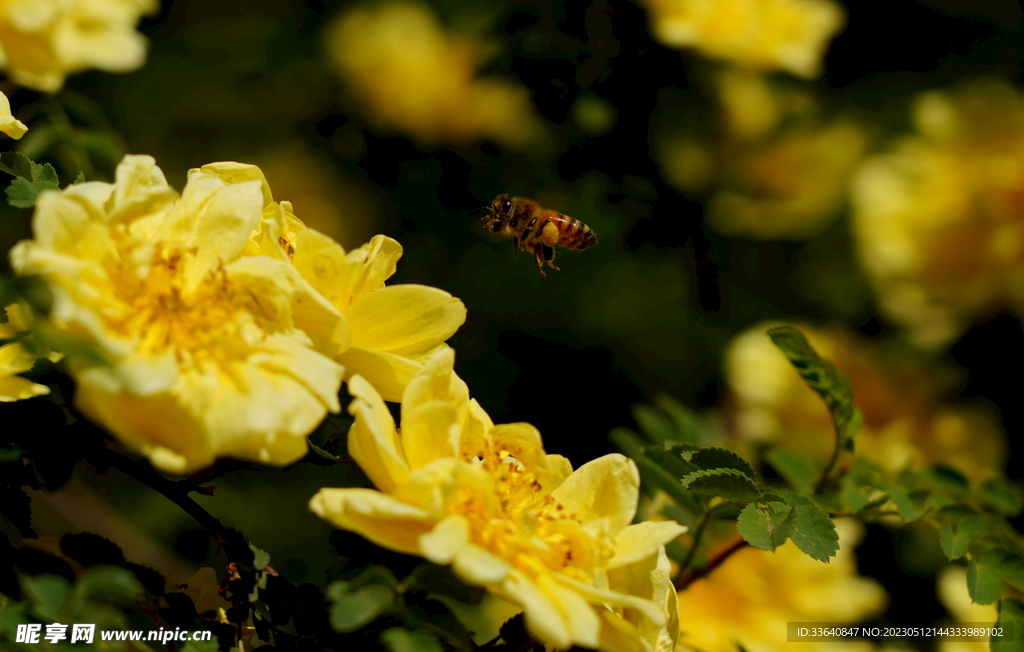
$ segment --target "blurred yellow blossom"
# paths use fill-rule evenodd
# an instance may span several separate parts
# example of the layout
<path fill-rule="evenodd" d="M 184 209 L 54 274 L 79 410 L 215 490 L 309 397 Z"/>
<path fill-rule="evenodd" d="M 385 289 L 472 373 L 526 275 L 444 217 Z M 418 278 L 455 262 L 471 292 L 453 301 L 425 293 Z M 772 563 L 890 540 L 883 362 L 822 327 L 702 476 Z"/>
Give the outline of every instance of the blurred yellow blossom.
<path fill-rule="evenodd" d="M 9 100 L 1 91 L 0 93 L 0 133 L 3 133 L 16 140 L 21 138 L 28 130 L 26 126 L 12 115 Z"/>
<path fill-rule="evenodd" d="M 397 402 L 402 399 L 403 391 L 426 357 L 439 348 L 446 347 L 444 343 L 465 321 L 466 309 L 461 301 L 441 289 L 415 284 L 385 285 L 385 280 L 394 274 L 403 247 L 392 239 L 378 234 L 363 246 L 347 252 L 336 242 L 318 231 L 308 228 L 293 214 L 291 202 L 274 203 L 268 183 L 259 167 L 238 163 L 215 163 L 193 171 L 190 180 L 208 177 L 225 184 L 258 182 L 263 190 L 263 217 L 254 230 L 245 251 L 246 256 L 265 256 L 291 262 L 303 280 L 320 293 L 343 317 L 341 334 L 324 332 L 321 338 L 338 343 L 330 350 L 322 349 L 346 368 L 346 378 L 356 374 L 369 381 L 386 400 Z"/>
<path fill-rule="evenodd" d="M 1005 307 L 1024 312 L 1024 117 L 1024 95 L 1003 83 L 974 81 L 950 90 L 928 92 L 918 97 L 913 114 L 916 132 L 896 142 L 891 151 L 868 159 L 856 175 L 852 188 L 855 232 L 859 243 L 861 261 L 879 294 L 882 310 L 908 328 L 918 344 L 939 347 L 962 334 L 973 323 Z"/>
<path fill-rule="evenodd" d="M 708 56 L 732 62 L 747 67 L 764 70 L 784 70 L 805 78 L 815 78 L 821 73 L 821 62 L 829 40 L 846 24 L 842 6 L 831 0 L 641 0 L 650 13 L 652 32 L 656 39 L 670 47 L 695 49 Z"/>
<path fill-rule="evenodd" d="M 346 90 L 362 110 L 363 116 L 374 128 L 407 134 L 421 144 L 467 145 L 481 139 L 489 139 L 514 147 L 526 147 L 543 135 L 544 127 L 536 113 L 527 88 L 494 76 L 476 76 L 483 60 L 484 46 L 469 38 L 444 31 L 427 5 L 409 2 L 387 2 L 375 7 L 357 9 L 343 15 L 328 31 L 327 48 Z"/>
<path fill-rule="evenodd" d="M 961 566 L 946 566 L 939 575 L 936 582 L 936 588 L 939 599 L 954 621 L 964 623 L 977 623 L 994 624 L 998 618 L 998 609 L 996 604 L 982 605 L 974 603 L 970 597 L 967 586 L 967 569 Z M 988 641 L 952 641 L 939 639 L 937 647 L 938 652 L 988 652 L 990 649 Z"/>
<path fill-rule="evenodd" d="M 811 344 L 849 378 L 865 423 L 857 436 L 857 452 L 884 469 L 897 470 L 908 464 L 925 465 L 942 462 L 958 469 L 975 482 L 1001 476 L 1005 453 L 1005 436 L 991 415 L 981 410 L 943 406 L 940 402 L 944 388 L 937 382 L 933 371 L 914 364 L 885 363 L 872 343 L 841 328 L 811 328 L 801 325 Z M 730 393 L 726 409 L 728 423 L 739 441 L 774 444 L 826 460 L 835 441 L 828 410 L 764 333 L 771 324 L 759 324 L 736 337 L 726 351 L 725 374 Z"/>
<path fill-rule="evenodd" d="M 347 344 L 344 317 L 285 260 L 242 255 L 263 215 L 264 193 L 259 181 L 227 185 L 212 175 L 193 173 L 181 196 L 170 187 L 150 156 L 128 156 L 118 165 L 114 183 L 90 182 L 40 194 L 32 223 L 35 240 L 19 242 L 11 251 L 11 264 L 18 273 L 41 275 L 53 293 L 52 322 L 96 349 L 107 364 L 72 366 L 81 409 L 167 472 L 183 473 L 205 466 L 224 455 L 279 465 L 295 461 L 307 452 L 306 435 L 331 411 L 340 410 L 337 394 L 344 369 L 329 356 Z"/>
<path fill-rule="evenodd" d="M 869 144 L 869 134 L 857 120 L 841 116 L 828 119 L 821 117 L 818 104 L 808 92 L 779 85 L 754 72 L 726 67 L 715 75 L 715 86 L 721 108 L 719 138 L 712 143 L 705 137 L 694 138 L 678 134 L 666 134 L 656 148 L 666 180 L 682 192 L 703 194 L 711 186 L 707 209 L 708 224 L 725 235 L 764 240 L 794 240 L 810 238 L 823 230 L 839 213 L 846 200 L 849 179 Z"/>
<path fill-rule="evenodd" d="M 0 345 L 0 402 L 9 402 L 46 394 L 50 391 L 48 387 L 35 383 L 16 375 L 31 370 L 38 356 L 32 354 L 20 343 L 15 340 Z M 19 334 L 30 330 L 30 325 L 25 312 L 19 304 L 12 304 L 3 309 L 7 318 L 7 323 L 0 324 L 0 340 L 14 340 Z M 60 358 L 55 354 L 49 354 L 50 359 L 55 360 Z"/>
<path fill-rule="evenodd" d="M 140 17 L 157 9 L 157 0 L 0 0 L 0 65 L 17 84 L 48 92 L 55 92 L 62 87 L 66 75 L 90 68 L 119 72 L 134 70 L 143 64 L 146 52 L 146 40 L 134 29 Z"/>
<path fill-rule="evenodd" d="M 814 643 L 787 643 L 787 622 L 861 622 L 879 613 L 887 603 L 886 593 L 875 580 L 858 576 L 853 550 L 862 538 L 863 526 L 846 518 L 834 522 L 840 537 L 840 550 L 828 565 L 812 559 L 789 541 L 772 553 L 748 547 L 737 552 L 709 575 L 679 593 L 678 597 L 681 616 L 680 646 L 706 652 L 736 652 L 737 644 L 749 652 L 779 652 L 790 649 L 811 652 L 867 652 L 876 649 L 870 642 Z"/>
<path fill-rule="evenodd" d="M 379 394 L 358 375 L 349 382 L 355 421 L 349 434 L 349 452 L 379 489 L 323 489 L 309 502 L 312 511 L 337 526 L 357 532 L 381 546 L 450 566 L 460 578 L 520 607 L 525 613 L 527 629 L 539 641 L 558 649 L 575 645 L 608 651 L 671 652 L 676 640 L 675 602 L 662 545 L 685 530 L 673 522 L 631 524 L 637 506 L 639 478 L 635 465 L 621 455 L 606 455 L 573 471 L 565 457 L 545 454 L 538 431 L 527 423 L 494 425 L 452 370 L 453 352 L 445 348 L 431 357 L 409 385 L 402 399 L 400 432 Z"/>

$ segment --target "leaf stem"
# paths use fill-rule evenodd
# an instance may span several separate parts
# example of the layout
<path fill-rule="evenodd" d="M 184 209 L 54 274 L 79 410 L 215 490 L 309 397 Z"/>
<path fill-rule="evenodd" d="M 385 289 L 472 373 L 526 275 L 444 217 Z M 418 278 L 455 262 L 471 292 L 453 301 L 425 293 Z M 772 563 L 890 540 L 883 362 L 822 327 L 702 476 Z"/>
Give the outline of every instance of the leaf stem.
<path fill-rule="evenodd" d="M 678 590 L 683 590 L 687 588 L 695 581 L 707 575 L 729 558 L 732 555 L 739 550 L 749 545 L 744 539 L 741 538 L 733 544 L 713 557 L 702 567 L 676 581 L 674 586 Z"/>
<path fill-rule="evenodd" d="M 703 515 L 697 526 L 692 538 L 692 544 L 680 568 L 680 573 L 682 574 L 687 572 L 696 552 L 703 534 L 711 516 L 711 511 L 709 508 Z"/>
<path fill-rule="evenodd" d="M 821 475 L 814 485 L 814 489 L 815 493 L 820 493 L 829 480 L 832 472 L 838 460 L 842 444 L 842 433 L 837 423 L 835 429 L 835 444 L 830 458 Z"/>

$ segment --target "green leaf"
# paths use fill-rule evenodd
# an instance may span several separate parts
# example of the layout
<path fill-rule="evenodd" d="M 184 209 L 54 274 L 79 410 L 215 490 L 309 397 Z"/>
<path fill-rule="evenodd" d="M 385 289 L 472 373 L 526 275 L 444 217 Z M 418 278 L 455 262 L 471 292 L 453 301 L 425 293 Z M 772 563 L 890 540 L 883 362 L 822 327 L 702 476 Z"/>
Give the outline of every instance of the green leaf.
<path fill-rule="evenodd" d="M 79 183 L 84 183 L 86 179 L 83 172 L 79 171 L 76 176 L 75 180 L 73 182 L 74 185 L 81 184 Z"/>
<path fill-rule="evenodd" d="M 0 155 L 0 170 L 16 177 L 7 188 L 8 203 L 14 207 L 25 208 L 33 206 L 39 193 L 44 190 L 51 189 L 59 189 L 59 182 L 56 172 L 50 164 L 39 165 L 32 161 L 21 152 L 6 152 Z"/>
<path fill-rule="evenodd" d="M 788 504 L 792 505 L 792 530 L 789 537 L 799 549 L 814 559 L 827 563 L 829 558 L 835 555 L 839 548 L 838 543 L 838 535 L 834 524 L 825 512 L 812 500 L 806 496 L 789 492 L 782 492 L 786 499 Z"/>
<path fill-rule="evenodd" d="M 943 551 L 950 560 L 957 559 L 965 555 L 976 538 L 993 532 L 992 526 L 979 515 L 969 515 L 959 520 L 954 533 L 950 525 L 950 521 L 945 521 L 940 532 L 940 541 Z"/>
<path fill-rule="evenodd" d="M 974 602 L 980 604 L 992 604 L 999 598 L 1002 588 L 1002 578 L 996 569 L 983 563 L 980 557 L 974 557 L 969 561 L 967 571 L 967 583 L 969 595 Z"/>
<path fill-rule="evenodd" d="M 652 406 L 644 404 L 637 404 L 630 410 L 642 433 L 652 443 L 659 444 L 675 438 L 675 426 L 671 419 L 661 410 Z"/>
<path fill-rule="evenodd" d="M 719 468 L 721 469 L 702 470 L 690 474 L 681 479 L 681 484 L 691 491 L 721 497 L 727 500 L 742 502 L 752 502 L 760 499 L 761 494 L 753 480 L 740 471 L 729 468 Z"/>
<path fill-rule="evenodd" d="M 219 643 L 215 637 L 208 641 L 187 641 L 182 649 L 182 652 L 219 652 Z"/>
<path fill-rule="evenodd" d="M 766 454 L 766 460 L 779 475 L 795 490 L 802 493 L 809 493 L 813 491 L 814 484 L 820 471 L 815 461 L 808 457 L 782 448 L 772 448 Z"/>
<path fill-rule="evenodd" d="M 76 592 L 85 597 L 116 601 L 129 601 L 143 594 L 144 589 L 134 574 L 123 568 L 115 566 L 93 566 L 82 571 L 76 584 Z"/>
<path fill-rule="evenodd" d="M 991 652 L 1021 652 L 1024 648 L 1024 603 L 1017 599 L 1005 598 L 999 602 L 999 614 L 997 619 L 996 626 L 1002 626 L 1006 635 L 1003 640 L 997 640 L 994 636 L 990 641 Z"/>
<path fill-rule="evenodd" d="M 679 449 L 666 450 L 660 446 L 647 446 L 643 448 L 643 455 L 668 472 L 669 474 L 678 479 L 697 471 L 701 469 L 699 466 L 684 460 Z"/>
<path fill-rule="evenodd" d="M 955 535 L 950 520 L 945 520 L 940 528 L 940 545 L 947 558 L 952 561 L 962 555 L 954 555 L 954 551 Z"/>
<path fill-rule="evenodd" d="M 384 631 L 380 636 L 381 642 L 392 652 L 444 652 L 438 640 L 431 634 L 420 631 L 412 631 L 396 627 Z"/>
<path fill-rule="evenodd" d="M 68 594 L 70 586 L 64 578 L 53 575 L 40 575 L 35 577 L 21 576 L 22 589 L 34 606 L 33 611 L 42 621 L 55 622 L 59 620 L 59 616 Z"/>
<path fill-rule="evenodd" d="M 915 522 L 925 515 L 928 511 L 927 500 L 929 496 L 928 492 L 920 490 L 909 491 L 903 484 L 894 483 L 890 485 L 888 493 L 900 516 L 908 523 Z"/>
<path fill-rule="evenodd" d="M 395 601 L 395 593 L 390 588 L 376 584 L 369 584 L 349 593 L 338 596 L 330 610 L 330 621 L 332 628 L 341 633 L 352 632 L 370 623 L 392 607 Z"/>
<path fill-rule="evenodd" d="M 791 531 L 792 523 L 792 508 L 784 503 L 773 502 L 762 505 L 750 503 L 740 512 L 737 522 L 738 530 L 745 540 L 754 547 L 766 550 L 773 550 L 784 543 Z"/>
<path fill-rule="evenodd" d="M 710 447 L 712 448 L 703 448 L 693 453 L 690 460 L 694 464 L 703 469 L 711 469 L 730 468 L 739 471 L 751 479 L 755 479 L 754 471 L 750 464 L 736 453 L 724 448 Z"/>
<path fill-rule="evenodd" d="M 674 423 L 674 441 L 695 444 L 701 440 L 701 419 L 697 412 L 686 406 L 667 394 L 658 392 L 653 399 L 654 404 L 665 412 Z"/>
<path fill-rule="evenodd" d="M 270 554 L 253 545 L 250 542 L 249 547 L 254 555 L 253 568 L 258 569 L 262 569 L 268 565 L 270 561 Z"/>
<path fill-rule="evenodd" d="M 977 490 L 978 495 L 996 510 L 1005 515 L 1012 516 L 1019 514 L 1024 507 L 1024 496 L 1019 486 L 1006 479 L 993 479 L 982 484 Z M 1021 632 L 1022 639 L 1024 639 L 1024 632 Z"/>
<path fill-rule="evenodd" d="M 845 444 L 853 438 L 860 426 L 861 419 L 855 406 L 849 381 L 828 361 L 820 357 L 807 340 L 803 333 L 797 329 L 789 326 L 781 326 L 768 329 L 767 334 L 797 370 L 805 382 L 810 387 L 823 399 L 831 414 L 840 443 Z"/>

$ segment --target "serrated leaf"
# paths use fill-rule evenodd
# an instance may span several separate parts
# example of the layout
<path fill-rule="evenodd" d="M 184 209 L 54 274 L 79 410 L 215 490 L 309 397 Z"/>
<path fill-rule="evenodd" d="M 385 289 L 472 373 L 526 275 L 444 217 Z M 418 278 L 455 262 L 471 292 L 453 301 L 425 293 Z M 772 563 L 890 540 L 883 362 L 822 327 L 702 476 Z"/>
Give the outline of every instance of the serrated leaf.
<path fill-rule="evenodd" d="M 700 466 L 694 464 L 684 459 L 678 450 L 667 450 L 660 446 L 646 446 L 642 449 L 643 455 L 658 465 L 675 478 L 680 479 L 685 476 L 696 471 L 700 470 Z"/>
<path fill-rule="evenodd" d="M 772 448 L 766 454 L 766 460 L 779 475 L 794 489 L 803 493 L 809 493 L 813 491 L 814 483 L 820 471 L 816 463 L 809 457 L 781 448 Z"/>
<path fill-rule="evenodd" d="M 768 329 L 767 334 L 803 378 L 804 382 L 820 396 L 830 411 L 839 438 L 838 443 L 845 444 L 856 434 L 862 419 L 857 413 L 849 380 L 832 365 L 818 354 L 799 330 L 790 326 L 780 326 Z"/>
<path fill-rule="evenodd" d="M 835 555 L 839 548 L 838 543 L 838 535 L 834 524 L 825 512 L 812 500 L 806 496 L 789 492 L 781 492 L 786 498 L 788 504 L 792 505 L 792 521 L 790 538 L 799 549 L 814 559 L 827 563 L 829 558 Z"/>
<path fill-rule="evenodd" d="M 969 594 L 973 602 L 980 604 L 992 604 L 999 598 L 1002 588 L 1002 579 L 1000 575 L 995 569 L 980 562 L 979 557 L 974 557 L 969 561 L 967 571 L 967 585 Z"/>
<path fill-rule="evenodd" d="M 388 629 L 381 633 L 380 640 L 391 652 L 444 652 L 436 637 L 426 632 L 420 631 L 412 631 L 398 627 Z"/>
<path fill-rule="evenodd" d="M 703 470 L 689 474 L 681 480 L 681 484 L 691 491 L 721 497 L 725 499 L 740 502 L 752 502 L 760 499 L 761 494 L 754 482 L 743 473 L 735 469 L 727 468 Z"/>
<path fill-rule="evenodd" d="M 762 505 L 752 503 L 747 505 L 740 513 L 737 522 L 737 528 L 741 535 L 750 545 L 763 550 L 773 550 L 784 543 L 791 531 L 792 521 L 792 507 L 783 503 L 772 502 Z"/>
<path fill-rule="evenodd" d="M 900 484 L 892 484 L 889 488 L 889 495 L 899 514 L 908 524 L 917 521 L 927 513 L 927 499 L 929 494 L 920 490 L 908 491 L 907 488 Z"/>
<path fill-rule="evenodd" d="M 1003 548 L 993 548 L 980 553 L 980 560 L 983 565 L 995 569 L 1005 582 L 1019 590 L 1024 590 L 1024 559 L 1013 553 Z"/>
<path fill-rule="evenodd" d="M 751 479 L 755 479 L 754 471 L 749 463 L 733 451 L 723 448 L 712 447 L 700 449 L 692 454 L 690 462 L 704 469 L 730 468 L 739 471 Z"/>
<path fill-rule="evenodd" d="M 391 589 L 377 584 L 369 584 L 349 593 L 340 596 L 330 608 L 330 621 L 332 628 L 341 633 L 346 633 L 354 631 L 370 623 L 392 607 L 395 600 L 395 594 Z"/>
<path fill-rule="evenodd" d="M 994 636 L 990 640 L 990 649 L 994 652 L 1019 652 L 1024 649 L 1024 604 L 1019 600 L 1011 598 L 1006 598 L 1000 601 L 996 626 L 1003 628 L 1005 636 L 1000 639 Z"/>
<path fill-rule="evenodd" d="M 85 177 L 83 172 L 79 170 L 72 184 L 77 185 L 85 182 Z"/>
<path fill-rule="evenodd" d="M 48 189 L 59 189 L 59 182 L 56 172 L 52 166 L 48 164 L 38 165 L 23 154 L 19 152 L 6 152 L 0 156 L 0 171 L 16 176 L 6 190 L 9 204 L 16 207 L 25 208 L 33 206 L 39 193 Z"/>

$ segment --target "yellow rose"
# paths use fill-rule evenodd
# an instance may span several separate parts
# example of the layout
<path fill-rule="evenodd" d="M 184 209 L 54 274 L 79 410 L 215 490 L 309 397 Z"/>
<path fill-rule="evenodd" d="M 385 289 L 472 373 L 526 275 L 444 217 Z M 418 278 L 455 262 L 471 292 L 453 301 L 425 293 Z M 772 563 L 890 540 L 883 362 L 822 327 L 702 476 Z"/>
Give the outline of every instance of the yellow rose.
<path fill-rule="evenodd" d="M 631 524 L 637 506 L 639 479 L 635 464 L 620 455 L 607 455 L 574 471 L 565 457 L 545 454 L 538 431 L 527 423 L 494 425 L 452 370 L 453 352 L 447 348 L 434 354 L 412 380 L 402 398 L 400 434 L 382 398 L 358 375 L 349 382 L 355 421 L 349 434 L 349 452 L 380 490 L 323 488 L 309 503 L 313 512 L 337 526 L 357 532 L 381 546 L 450 566 L 460 578 L 522 608 L 529 632 L 539 641 L 559 649 L 575 645 L 602 650 L 627 651 L 672 650 L 675 641 L 674 620 L 665 613 L 675 603 L 661 546 L 685 530 L 673 522 Z"/>
<path fill-rule="evenodd" d="M 18 273 L 41 275 L 54 297 L 50 318 L 57 327 L 86 341 L 108 362 L 88 368 L 79 362 L 71 370 L 78 383 L 76 399 L 82 410 L 167 472 L 183 473 L 208 465 L 224 454 L 276 465 L 292 463 L 307 452 L 306 436 L 329 411 L 339 411 L 338 393 L 344 369 L 328 357 L 345 346 L 344 317 L 285 260 L 243 254 L 263 216 L 264 194 L 259 181 L 229 185 L 209 175 L 194 174 L 179 198 L 149 156 L 127 156 L 117 168 L 114 183 L 90 182 L 40 194 L 33 220 L 34 240 L 20 242 L 11 250 L 11 264 Z"/>
<path fill-rule="evenodd" d="M 857 623 L 880 612 L 887 602 L 886 594 L 876 581 L 858 576 L 852 548 L 861 540 L 863 529 L 856 521 L 840 519 L 835 522 L 840 538 L 840 550 L 828 565 L 810 558 L 789 541 L 772 553 L 748 547 L 737 552 L 710 574 L 678 594 L 681 619 L 680 646 L 707 652 L 735 652 L 737 643 L 749 652 L 779 652 L 796 648 L 810 652 L 869 652 L 876 648 L 868 641 L 836 643 L 787 643 L 787 622 L 840 622 Z"/>
<path fill-rule="evenodd" d="M 1005 457 L 1005 437 L 991 414 L 981 411 L 940 405 L 944 387 L 935 381 L 935 371 L 905 362 L 884 364 L 872 343 L 840 328 L 811 328 L 800 326 L 814 347 L 850 379 L 856 403 L 863 413 L 863 426 L 856 439 L 857 452 L 884 469 L 897 470 L 907 465 L 929 465 L 940 462 L 953 466 L 977 483 L 1001 475 Z M 772 444 L 827 460 L 834 443 L 833 427 L 826 407 L 764 333 L 771 324 L 758 324 L 735 338 L 726 349 L 725 379 L 730 391 L 729 420 L 740 442 Z"/>
<path fill-rule="evenodd" d="M 765 70 L 785 70 L 807 79 L 820 75 L 822 57 L 829 39 L 843 28 L 845 18 L 842 8 L 830 0 L 641 0 L 651 14 L 651 29 L 655 38 L 669 47 L 691 47 L 710 57 L 722 59 L 748 67 Z"/>
<path fill-rule="evenodd" d="M 26 126 L 18 120 L 12 115 L 9 100 L 1 91 L 0 94 L 0 132 L 5 134 L 16 140 L 21 138 L 28 130 Z"/>
<path fill-rule="evenodd" d="M 880 305 L 887 314 L 908 328 L 912 337 L 923 346 L 941 346 L 956 338 L 974 323 L 1008 307 L 1024 313 L 1024 212 L 1020 199 L 1024 184 L 1024 95 L 1004 83 L 972 81 L 949 91 L 934 91 L 919 95 L 913 115 L 916 132 L 896 142 L 891 151 L 868 158 L 854 178 L 852 189 L 853 223 L 862 263 L 880 297 Z"/>
<path fill-rule="evenodd" d="M 536 141 L 544 129 L 533 107 L 528 89 L 496 77 L 478 77 L 476 73 L 482 62 L 482 47 L 469 40 L 444 32 L 430 9 L 420 3 L 388 2 L 372 8 L 362 8 L 347 13 L 328 30 L 327 50 L 347 90 L 362 109 L 364 118 L 375 128 L 407 134 L 420 143 L 466 145 L 481 139 L 490 139 L 515 147 L 522 147 Z"/>
<path fill-rule="evenodd" d="M 129 71 L 140 67 L 145 60 L 146 40 L 134 29 L 141 16 L 157 10 L 157 0 L 0 0 L 0 65 L 16 83 L 42 91 L 55 92 L 62 86 L 66 75 L 90 68 L 119 72 Z"/>
<path fill-rule="evenodd" d="M 292 263 L 299 274 L 343 315 L 344 335 L 324 333 L 322 339 L 337 340 L 340 346 L 328 353 L 346 368 L 346 378 L 357 374 L 369 381 L 387 401 L 401 402 L 403 391 L 426 357 L 441 346 L 465 321 L 466 309 L 460 300 L 437 288 L 414 284 L 385 286 L 385 280 L 393 274 L 403 249 L 394 239 L 378 235 L 367 244 L 348 252 L 327 236 L 307 227 L 293 214 L 290 202 L 274 203 L 263 173 L 256 166 L 234 163 L 215 163 L 194 171 L 189 181 L 208 178 L 228 184 L 257 180 L 261 185 L 264 199 L 263 218 L 254 231 L 245 253 L 249 256 L 267 256 Z"/>
<path fill-rule="evenodd" d="M 36 362 L 37 356 L 30 354 L 17 340 L 0 345 L 0 402 L 10 402 L 46 394 L 50 391 L 48 387 L 34 383 L 17 375 L 30 370 Z M 31 330 L 24 310 L 16 303 L 3 308 L 7 317 L 7 324 L 0 324 L 0 340 L 14 340 L 18 334 Z M 51 353 L 48 357 L 53 360 L 59 359 L 59 355 Z"/>

